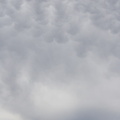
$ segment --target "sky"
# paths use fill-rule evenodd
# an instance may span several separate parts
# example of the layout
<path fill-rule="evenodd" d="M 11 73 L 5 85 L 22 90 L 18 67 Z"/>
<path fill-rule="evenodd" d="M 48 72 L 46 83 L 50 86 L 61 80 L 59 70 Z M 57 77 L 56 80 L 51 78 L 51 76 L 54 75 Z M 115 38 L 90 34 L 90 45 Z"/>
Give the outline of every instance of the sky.
<path fill-rule="evenodd" d="M 0 0 L 0 120 L 120 120 L 120 1 L 118 0 Z"/>

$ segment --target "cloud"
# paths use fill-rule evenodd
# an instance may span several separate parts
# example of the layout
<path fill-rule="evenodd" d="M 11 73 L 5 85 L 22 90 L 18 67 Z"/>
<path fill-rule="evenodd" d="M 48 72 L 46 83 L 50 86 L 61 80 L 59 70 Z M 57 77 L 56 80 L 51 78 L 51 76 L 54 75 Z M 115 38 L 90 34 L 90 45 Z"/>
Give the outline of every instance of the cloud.
<path fill-rule="evenodd" d="M 5 120 L 23 120 L 18 114 L 10 113 L 10 112 L 6 110 L 1 107 L 0 111 L 1 115 L 0 114 L 0 119 Z"/>
<path fill-rule="evenodd" d="M 90 1 L 88 0 L 61 0 L 63 1 L 55 0 L 20 0 L 22 1 L 14 0 L 2 0 L 0 3 L 0 105 L 3 106 L 0 111 L 5 111 L 5 116 L 12 116 L 14 120 L 18 114 L 23 120 L 37 120 L 44 119 L 42 120 L 53 119 L 69 119 L 73 114 L 73 119 L 81 119 L 85 120 L 94 118 L 95 119 L 106 119 L 99 117 L 106 115 L 109 119 L 111 115 L 116 120 L 120 110 L 119 81 L 119 64 L 120 66 L 119 57 L 120 59 L 119 48 L 120 43 L 119 40 L 119 0 L 97 0 Z M 97 108 L 98 112 L 95 117 L 93 114 Z M 80 115 L 85 109 L 85 116 Z M 93 110 L 93 113 L 89 112 Z M 88 115 L 88 118 L 84 117 Z M 101 111 L 103 112 L 101 116 Z"/>

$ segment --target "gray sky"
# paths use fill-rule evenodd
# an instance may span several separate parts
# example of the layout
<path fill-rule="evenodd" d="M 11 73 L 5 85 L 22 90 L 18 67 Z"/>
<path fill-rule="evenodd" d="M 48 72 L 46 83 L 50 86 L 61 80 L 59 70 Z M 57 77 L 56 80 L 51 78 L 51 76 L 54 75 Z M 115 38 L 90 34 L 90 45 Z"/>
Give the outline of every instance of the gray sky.
<path fill-rule="evenodd" d="M 120 120 L 120 44 L 120 0 L 0 0 L 0 120 L 107 120 Z"/>

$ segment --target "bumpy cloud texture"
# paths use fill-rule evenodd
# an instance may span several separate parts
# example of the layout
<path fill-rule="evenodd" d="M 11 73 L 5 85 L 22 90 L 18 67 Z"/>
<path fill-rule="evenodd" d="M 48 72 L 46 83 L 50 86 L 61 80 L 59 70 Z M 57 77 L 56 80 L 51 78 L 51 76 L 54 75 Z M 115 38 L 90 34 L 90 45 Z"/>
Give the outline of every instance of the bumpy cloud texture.
<path fill-rule="evenodd" d="M 1 0 L 0 3 L 0 119 L 7 120 L 60 120 L 92 120 L 116 120 L 120 119 L 120 90 L 119 86 L 120 82 L 120 74 L 119 76 L 120 68 L 120 43 L 119 39 L 120 35 L 120 11 L 119 13 L 120 4 L 120 0 L 53 0 Z"/>

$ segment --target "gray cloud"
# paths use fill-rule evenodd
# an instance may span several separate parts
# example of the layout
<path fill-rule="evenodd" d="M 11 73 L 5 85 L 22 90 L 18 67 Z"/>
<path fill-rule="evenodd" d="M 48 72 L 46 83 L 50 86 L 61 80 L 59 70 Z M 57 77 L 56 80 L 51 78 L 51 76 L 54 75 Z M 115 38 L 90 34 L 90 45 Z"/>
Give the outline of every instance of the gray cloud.
<path fill-rule="evenodd" d="M 106 119 L 115 120 L 119 119 L 119 115 L 120 107 L 119 103 L 120 99 L 119 78 L 119 67 L 120 63 L 119 60 L 120 56 L 119 51 L 119 2 L 118 0 L 101 0 L 95 1 L 83 0 L 61 0 L 63 1 L 55 0 L 20 0 L 22 1 L 14 0 L 1 0 L 0 3 L 0 108 L 1 114 L 0 112 L 1 119 L 35 120 L 60 119 L 82 119 L 80 120 L 96 119 L 100 120 Z M 98 111 L 94 117 L 94 114 L 97 108 Z M 101 111 L 98 110 L 100 107 Z"/>

